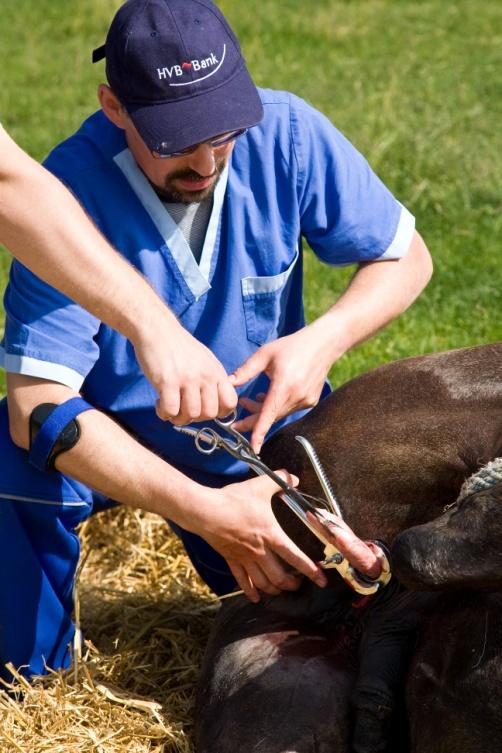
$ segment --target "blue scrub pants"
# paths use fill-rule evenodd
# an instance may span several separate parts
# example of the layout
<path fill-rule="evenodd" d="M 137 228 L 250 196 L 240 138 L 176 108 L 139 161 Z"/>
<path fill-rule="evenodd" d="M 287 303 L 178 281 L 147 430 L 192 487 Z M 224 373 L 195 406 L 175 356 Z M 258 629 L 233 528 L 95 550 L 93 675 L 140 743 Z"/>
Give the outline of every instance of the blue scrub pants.
<path fill-rule="evenodd" d="M 11 662 L 26 677 L 46 673 L 48 667 L 53 669 L 66 668 L 71 664 L 70 645 L 74 635 L 72 590 L 81 547 L 74 528 L 93 513 L 115 504 L 81 484 L 57 472 L 42 473 L 29 464 L 27 452 L 15 446 L 10 438 L 6 400 L 0 403 L 0 676 L 12 679 L 4 664 Z M 202 539 L 172 524 L 172 528 L 181 539 L 196 570 L 213 591 L 219 595 L 234 590 L 236 584 L 224 560 Z M 224 485 L 221 478 L 214 480 L 213 486 Z"/>

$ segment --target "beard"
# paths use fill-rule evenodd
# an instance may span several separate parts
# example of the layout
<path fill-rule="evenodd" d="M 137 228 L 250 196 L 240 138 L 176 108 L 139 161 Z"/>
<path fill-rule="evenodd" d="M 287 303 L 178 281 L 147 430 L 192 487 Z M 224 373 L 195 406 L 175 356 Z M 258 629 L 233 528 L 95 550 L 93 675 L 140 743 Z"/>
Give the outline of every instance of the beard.
<path fill-rule="evenodd" d="M 162 186 L 151 183 L 151 184 L 157 195 L 162 201 L 170 203 L 181 203 L 186 204 L 199 203 L 211 197 L 213 194 L 219 179 L 227 163 L 227 157 L 220 157 L 215 160 L 215 169 L 212 175 L 208 176 L 203 176 L 195 171 L 189 169 L 185 170 L 180 170 L 171 174 L 166 177 Z M 175 181 L 180 180 L 197 182 L 211 177 L 214 181 L 206 188 L 196 191 L 188 191 L 176 186 Z"/>

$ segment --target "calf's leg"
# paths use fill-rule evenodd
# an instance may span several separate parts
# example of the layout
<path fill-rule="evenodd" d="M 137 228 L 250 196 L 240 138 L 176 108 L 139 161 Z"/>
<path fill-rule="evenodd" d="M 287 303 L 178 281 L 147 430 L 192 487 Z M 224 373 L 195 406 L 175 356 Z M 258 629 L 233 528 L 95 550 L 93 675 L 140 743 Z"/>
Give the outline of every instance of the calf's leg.
<path fill-rule="evenodd" d="M 357 677 L 351 698 L 354 714 L 354 728 L 352 742 L 353 753 L 381 753 L 385 751 L 403 753 L 407 750 L 407 728 L 403 700 L 406 679 L 424 609 L 436 598 L 435 594 L 419 594 L 404 590 L 394 578 L 387 588 L 371 601 L 367 609 L 359 650 L 359 665 Z"/>

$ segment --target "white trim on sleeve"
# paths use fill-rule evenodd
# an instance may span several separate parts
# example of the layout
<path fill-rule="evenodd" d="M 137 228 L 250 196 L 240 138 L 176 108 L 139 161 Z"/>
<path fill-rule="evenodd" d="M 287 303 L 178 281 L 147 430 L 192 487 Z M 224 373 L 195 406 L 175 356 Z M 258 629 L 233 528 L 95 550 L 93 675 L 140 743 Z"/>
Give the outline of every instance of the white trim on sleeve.
<path fill-rule="evenodd" d="M 26 356 L 6 353 L 4 348 L 0 347 L 0 364 L 7 372 L 20 374 L 58 382 L 78 392 L 83 384 L 85 377 L 74 370 L 63 365 L 41 360 Z"/>
<path fill-rule="evenodd" d="M 376 260 L 398 259 L 404 257 L 409 249 L 413 236 L 415 228 L 415 218 L 402 204 L 400 217 L 394 238 L 387 250 Z"/>
<path fill-rule="evenodd" d="M 37 498 L 9 494 L 7 493 L 0 493 L 0 499 L 5 499 L 9 501 L 31 503 L 45 505 L 64 507 L 88 507 L 89 503 L 82 501 L 66 501 L 62 500 L 50 501 Z"/>

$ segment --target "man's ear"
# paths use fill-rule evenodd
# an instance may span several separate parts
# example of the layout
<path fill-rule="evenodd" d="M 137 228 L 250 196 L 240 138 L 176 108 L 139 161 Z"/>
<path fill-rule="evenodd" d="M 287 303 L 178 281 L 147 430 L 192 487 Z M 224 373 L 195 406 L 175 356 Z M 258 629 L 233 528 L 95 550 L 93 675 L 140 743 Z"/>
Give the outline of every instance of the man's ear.
<path fill-rule="evenodd" d="M 127 115 L 123 106 L 110 87 L 104 84 L 100 84 L 98 87 L 98 96 L 103 112 L 112 123 L 121 129 L 125 129 L 125 122 Z"/>

